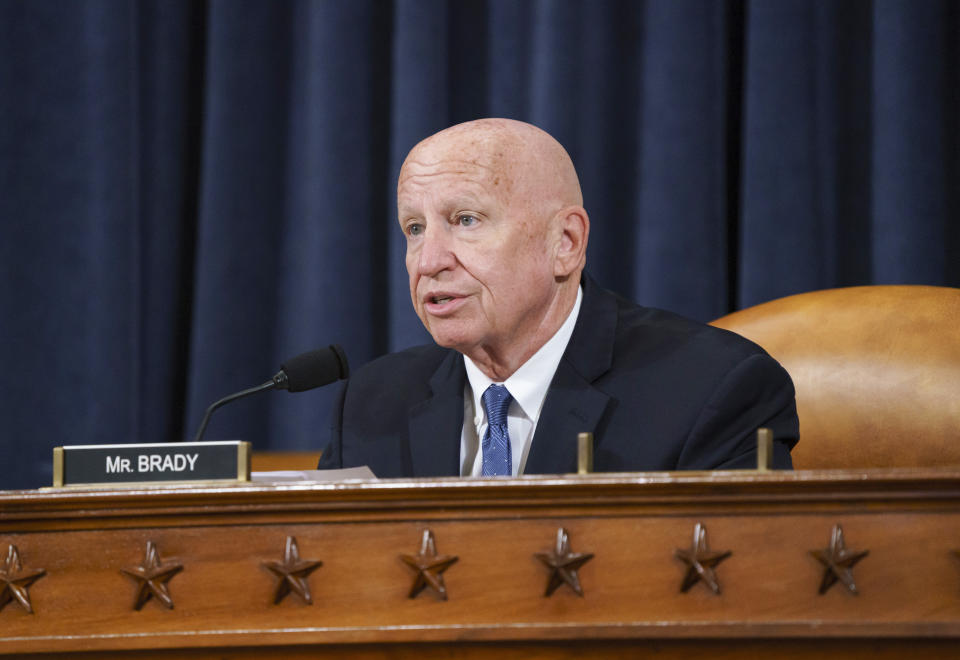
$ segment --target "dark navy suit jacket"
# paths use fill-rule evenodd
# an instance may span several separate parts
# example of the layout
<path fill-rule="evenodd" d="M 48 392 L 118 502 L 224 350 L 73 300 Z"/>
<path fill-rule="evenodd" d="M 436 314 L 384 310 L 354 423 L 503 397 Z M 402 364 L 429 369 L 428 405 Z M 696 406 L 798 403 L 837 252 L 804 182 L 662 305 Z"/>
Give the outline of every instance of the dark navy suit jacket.
<path fill-rule="evenodd" d="M 756 429 L 765 426 L 774 430 L 774 467 L 791 468 L 789 450 L 797 442 L 798 428 L 793 384 L 784 369 L 758 346 L 731 332 L 694 322 L 665 311 L 637 306 L 603 289 L 584 275 L 582 304 L 574 331 L 549 388 L 525 467 L 524 474 L 562 474 L 576 471 L 576 440 L 578 432 L 594 432 L 594 471 L 630 471 L 745 468 L 756 467 Z M 332 413 L 331 434 L 319 465 L 320 469 L 368 465 L 378 477 L 459 476 L 465 370 L 461 353 L 433 345 L 413 348 L 377 359 L 357 370 L 343 386 Z"/>

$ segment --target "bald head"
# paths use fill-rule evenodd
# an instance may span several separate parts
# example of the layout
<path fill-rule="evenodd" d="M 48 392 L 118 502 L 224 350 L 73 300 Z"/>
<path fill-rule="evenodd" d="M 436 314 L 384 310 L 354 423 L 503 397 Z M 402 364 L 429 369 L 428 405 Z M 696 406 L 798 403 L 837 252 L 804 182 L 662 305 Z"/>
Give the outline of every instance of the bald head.
<path fill-rule="evenodd" d="M 561 326 L 576 302 L 589 228 L 577 176 L 569 155 L 553 137 L 532 125 L 506 119 L 483 119 L 450 127 L 416 144 L 404 162 L 398 181 L 398 218 L 407 240 L 406 262 L 414 308 L 438 344 L 459 350 L 495 381 L 503 381 L 536 352 Z"/>
<path fill-rule="evenodd" d="M 414 162 L 424 164 L 453 158 L 488 170 L 493 176 L 492 180 L 501 199 L 516 203 L 526 203 L 546 208 L 561 208 L 567 206 L 582 206 L 582 196 L 578 177 L 571 159 L 561 144 L 545 131 L 528 123 L 502 118 L 485 118 L 455 125 L 426 138 L 412 149 L 401 169 L 398 185 L 402 185 L 409 172 L 408 164 Z"/>

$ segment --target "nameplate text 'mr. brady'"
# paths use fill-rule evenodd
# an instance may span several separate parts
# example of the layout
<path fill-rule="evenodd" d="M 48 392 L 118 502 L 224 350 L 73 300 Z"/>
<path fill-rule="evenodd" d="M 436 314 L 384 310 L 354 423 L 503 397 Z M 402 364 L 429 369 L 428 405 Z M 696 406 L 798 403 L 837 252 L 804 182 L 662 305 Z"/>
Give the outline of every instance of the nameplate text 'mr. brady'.
<path fill-rule="evenodd" d="M 58 447 L 54 449 L 54 487 L 99 484 L 133 484 L 154 482 L 215 481 L 225 480 L 249 481 L 250 443 L 241 441 L 221 441 L 219 442 L 81 445 Z"/>

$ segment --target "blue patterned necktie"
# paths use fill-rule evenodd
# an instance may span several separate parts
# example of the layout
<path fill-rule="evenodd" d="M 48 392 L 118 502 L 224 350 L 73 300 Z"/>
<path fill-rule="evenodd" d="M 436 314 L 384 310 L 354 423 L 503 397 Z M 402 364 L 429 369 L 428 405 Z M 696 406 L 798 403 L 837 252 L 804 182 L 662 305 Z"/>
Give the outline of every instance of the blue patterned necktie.
<path fill-rule="evenodd" d="M 512 476 L 512 456 L 507 421 L 507 413 L 512 397 L 508 390 L 503 385 L 491 384 L 483 394 L 481 398 L 488 422 L 488 426 L 482 442 L 482 476 Z"/>

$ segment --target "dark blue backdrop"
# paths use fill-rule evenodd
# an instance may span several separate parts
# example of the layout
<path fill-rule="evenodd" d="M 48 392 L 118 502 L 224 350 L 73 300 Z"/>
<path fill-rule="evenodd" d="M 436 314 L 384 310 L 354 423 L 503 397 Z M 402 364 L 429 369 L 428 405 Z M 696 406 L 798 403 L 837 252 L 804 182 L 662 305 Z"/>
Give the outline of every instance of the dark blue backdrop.
<path fill-rule="evenodd" d="M 951 0 L 729 1 L 699 0 L 259 1 L 0 0 L 0 393 L 0 489 L 49 484 L 51 448 L 57 444 L 169 440 L 191 435 L 210 400 L 268 379 L 286 356 L 333 342 L 343 343 L 355 367 L 379 354 L 426 339 L 410 308 L 393 200 L 394 178 L 405 152 L 420 138 L 455 122 L 494 114 L 538 123 L 566 145 L 580 171 L 592 228 L 588 267 L 601 283 L 639 301 L 705 320 L 768 299 L 812 289 L 871 283 L 960 284 L 959 192 L 960 10 Z M 249 438 L 257 448 L 309 449 L 323 445 L 331 391 L 268 395 L 236 404 L 215 416 L 208 438 Z"/>

